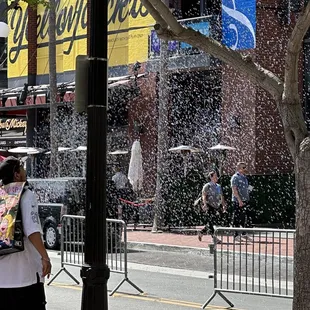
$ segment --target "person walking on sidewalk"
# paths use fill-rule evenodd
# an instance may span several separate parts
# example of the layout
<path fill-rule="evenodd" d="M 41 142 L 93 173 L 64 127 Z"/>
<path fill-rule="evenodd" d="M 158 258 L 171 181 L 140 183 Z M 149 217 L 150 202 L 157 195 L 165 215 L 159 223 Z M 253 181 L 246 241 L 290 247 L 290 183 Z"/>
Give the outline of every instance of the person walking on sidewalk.
<path fill-rule="evenodd" d="M 21 216 L 24 239 L 24 250 L 19 252 L 3 255 L 0 256 L 0 262 L 1 274 L 0 281 L 1 309 L 19 310 L 21 309 L 46 310 L 46 301 L 44 287 L 44 276 L 50 277 L 51 269 L 51 263 L 43 242 L 41 226 L 38 214 L 38 204 L 34 193 L 28 188 L 26 183 L 25 188 L 20 199 Z M 15 182 L 26 182 L 26 174 L 22 163 L 17 158 L 10 156 L 3 161 L 0 165 L 0 176 L 3 186 Z"/>
<path fill-rule="evenodd" d="M 209 182 L 204 185 L 202 191 L 202 196 L 203 210 L 207 213 L 208 222 L 202 230 L 198 232 L 198 237 L 199 241 L 202 241 L 202 237 L 204 233 L 209 233 L 214 238 L 214 226 L 219 223 L 219 219 L 221 215 L 221 211 L 226 211 L 226 203 L 223 195 L 221 186 L 217 183 L 218 179 L 217 173 L 215 171 L 211 171 L 208 175 Z M 216 242 L 220 244 L 220 241 L 217 237 Z"/>
<path fill-rule="evenodd" d="M 232 221 L 233 223 L 233 227 L 239 228 L 240 227 L 249 227 L 251 221 L 249 211 L 249 183 L 247 177 L 246 178 L 247 168 L 246 163 L 242 162 L 238 162 L 236 168 L 236 173 L 232 176 L 231 181 L 232 194 L 233 212 L 233 217 Z M 246 233 L 235 232 L 235 240 L 240 242 L 243 239 L 251 242 L 254 240 L 245 234 Z"/>

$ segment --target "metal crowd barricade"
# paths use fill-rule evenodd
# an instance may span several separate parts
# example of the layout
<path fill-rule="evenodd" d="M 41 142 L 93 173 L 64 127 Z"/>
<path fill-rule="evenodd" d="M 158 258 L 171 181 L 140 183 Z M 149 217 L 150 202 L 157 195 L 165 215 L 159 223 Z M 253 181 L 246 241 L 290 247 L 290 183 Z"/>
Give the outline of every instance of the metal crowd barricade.
<path fill-rule="evenodd" d="M 79 285 L 79 281 L 67 270 L 66 266 L 73 266 L 81 268 L 84 264 L 84 251 L 85 229 L 85 216 L 64 215 L 62 218 L 61 233 L 61 268 L 48 283 L 49 286 L 58 276 L 63 271 Z M 123 220 L 108 219 L 106 220 L 107 230 L 106 238 L 107 254 L 106 262 L 111 272 L 121 274 L 125 276 L 118 285 L 111 291 L 110 296 L 112 296 L 120 287 L 125 282 L 127 282 L 141 293 L 144 292 L 128 278 L 127 243 L 127 229 L 126 224 Z"/>
<path fill-rule="evenodd" d="M 118 285 L 113 289 L 109 295 L 112 296 L 120 287 L 124 282 L 128 283 L 138 291 L 143 294 L 143 291 L 128 278 L 128 264 L 127 255 L 128 251 L 127 246 L 127 227 L 125 222 L 121 220 L 107 219 L 107 238 L 106 242 L 107 246 L 107 264 L 109 267 L 111 272 L 122 274 L 125 276 Z"/>
<path fill-rule="evenodd" d="M 232 228 L 220 227 L 216 229 L 214 236 L 214 291 L 211 297 L 202 305 L 203 310 L 213 299 L 217 294 L 221 297 L 228 303 L 230 307 L 235 307 L 223 293 L 236 293 L 258 295 L 286 298 L 293 298 L 293 292 L 294 264 L 293 259 L 295 244 L 295 230 L 289 230 L 254 228 Z M 239 237 L 235 238 L 236 234 L 243 237 Z"/>

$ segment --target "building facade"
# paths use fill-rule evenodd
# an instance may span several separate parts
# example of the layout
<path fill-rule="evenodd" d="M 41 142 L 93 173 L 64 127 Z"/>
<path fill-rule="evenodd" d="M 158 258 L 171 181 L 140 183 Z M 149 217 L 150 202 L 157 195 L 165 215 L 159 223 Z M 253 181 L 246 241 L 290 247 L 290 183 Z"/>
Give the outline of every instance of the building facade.
<path fill-rule="evenodd" d="M 237 151 L 228 153 L 224 166 L 224 173 L 231 174 L 237 161 L 242 160 L 247 161 L 251 174 L 292 173 L 292 162 L 285 143 L 280 119 L 274 103 L 270 96 L 244 78 L 240 73 L 218 60 L 183 43 L 169 41 L 168 50 L 169 56 L 167 85 L 170 94 L 168 99 L 169 109 L 169 147 L 185 144 L 201 148 L 204 152 L 192 160 L 196 163 L 201 162 L 203 167 L 219 155 L 210 152 L 209 147 L 218 143 L 236 147 Z M 127 1 L 108 1 L 109 11 L 109 76 L 110 80 L 109 103 L 109 150 L 126 149 L 130 152 L 130 147 L 134 139 L 140 139 L 142 146 L 147 187 L 151 193 L 154 189 L 156 176 L 158 85 L 160 60 L 160 43 L 153 29 L 154 21 L 139 0 Z M 36 10 L 29 8 L 21 1 L 20 8 L 9 14 L 10 35 L 8 39 L 7 60 L 7 88 L 2 90 L 0 94 L 2 104 L 0 108 L 1 118 L 20 117 L 27 120 L 27 145 L 46 146 L 46 126 L 40 126 L 48 120 L 48 9 L 40 6 Z M 59 102 L 64 102 L 72 108 L 74 98 L 75 56 L 87 54 L 88 17 L 87 0 L 58 0 L 57 5 L 57 75 L 59 86 Z M 283 77 L 285 49 L 295 16 L 300 9 L 297 5 L 289 9 L 289 0 L 256 0 L 256 48 L 249 50 L 243 50 L 265 67 Z M 169 6 L 177 18 L 183 23 L 216 39 L 222 39 L 221 16 L 221 4 L 214 0 L 170 0 Z M 62 141 L 66 146 L 75 146 L 86 141 L 85 137 Z M 309 113 L 309 87 L 305 78 L 305 111 Z M 308 61 L 308 40 L 305 44 L 305 64 L 309 66 Z M 21 93 L 27 96 L 22 100 Z"/>

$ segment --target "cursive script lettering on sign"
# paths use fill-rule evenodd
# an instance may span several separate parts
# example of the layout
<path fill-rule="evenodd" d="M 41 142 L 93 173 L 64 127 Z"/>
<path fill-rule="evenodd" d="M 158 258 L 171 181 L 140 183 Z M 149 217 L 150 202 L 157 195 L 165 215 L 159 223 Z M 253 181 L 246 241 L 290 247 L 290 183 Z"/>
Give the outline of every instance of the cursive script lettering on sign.
<path fill-rule="evenodd" d="M 0 119 L 0 130 L 8 130 L 20 128 L 24 129 L 24 133 L 26 131 L 27 125 L 27 121 L 26 121 L 22 119 Z"/>
<path fill-rule="evenodd" d="M 87 0 L 77 0 L 71 4 L 64 5 L 64 0 L 56 0 L 56 12 L 57 16 L 56 21 L 56 33 L 57 37 L 62 37 L 62 39 L 58 39 L 56 43 L 59 44 L 69 42 L 68 47 L 62 52 L 67 55 L 71 53 L 74 41 L 87 38 L 87 34 L 78 35 L 78 30 L 83 30 L 87 28 Z M 17 60 L 21 50 L 27 49 L 27 34 L 28 14 L 27 9 L 14 10 L 10 19 L 9 25 L 12 30 L 12 44 L 9 49 L 9 59 L 10 63 L 15 63 Z M 135 18 L 148 16 L 148 12 L 139 0 L 108 0 L 109 17 L 108 24 L 122 23 L 129 17 Z M 48 42 L 40 43 L 48 36 L 48 25 L 49 9 L 45 8 L 37 17 L 38 41 L 38 48 L 48 46 Z M 120 28 L 120 32 L 125 30 Z"/>

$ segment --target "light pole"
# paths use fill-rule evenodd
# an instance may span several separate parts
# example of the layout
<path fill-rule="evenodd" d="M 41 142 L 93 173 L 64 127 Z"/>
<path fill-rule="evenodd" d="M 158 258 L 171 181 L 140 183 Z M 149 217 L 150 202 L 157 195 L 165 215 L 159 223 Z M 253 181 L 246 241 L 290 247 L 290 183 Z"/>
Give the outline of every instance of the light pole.
<path fill-rule="evenodd" d="M 108 62 L 107 58 L 108 30 L 108 1 L 98 0 L 90 0 L 89 28 L 90 26 L 89 39 L 88 72 L 88 104 L 87 108 L 88 120 L 87 157 L 86 188 L 86 199 L 85 256 L 85 263 L 81 270 L 81 277 L 83 281 L 82 304 L 82 310 L 104 310 L 108 309 L 108 304 L 107 283 L 110 271 L 106 263 L 106 187 L 107 119 L 108 85 Z"/>

